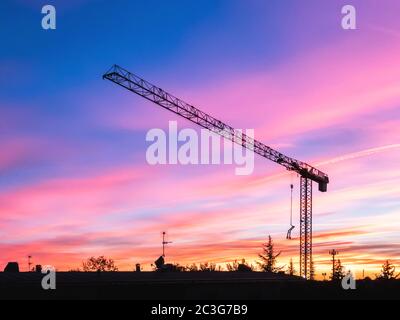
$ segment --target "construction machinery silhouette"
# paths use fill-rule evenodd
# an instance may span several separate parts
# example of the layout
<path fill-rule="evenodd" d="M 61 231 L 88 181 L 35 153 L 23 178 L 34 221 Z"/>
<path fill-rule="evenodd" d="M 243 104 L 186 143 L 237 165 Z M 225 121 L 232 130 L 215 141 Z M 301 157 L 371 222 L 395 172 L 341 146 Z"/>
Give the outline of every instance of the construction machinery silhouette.
<path fill-rule="evenodd" d="M 172 112 L 190 121 L 250 150 L 259 155 L 283 166 L 288 170 L 298 173 L 300 177 L 300 275 L 306 279 L 311 279 L 312 249 L 312 181 L 318 183 L 319 191 L 326 192 L 329 181 L 328 175 L 314 167 L 306 163 L 287 156 L 244 134 L 230 126 L 187 103 L 156 86 L 124 69 L 117 65 L 113 65 L 103 76 L 103 79 L 107 79 Z M 290 239 L 290 232 L 288 236 Z"/>

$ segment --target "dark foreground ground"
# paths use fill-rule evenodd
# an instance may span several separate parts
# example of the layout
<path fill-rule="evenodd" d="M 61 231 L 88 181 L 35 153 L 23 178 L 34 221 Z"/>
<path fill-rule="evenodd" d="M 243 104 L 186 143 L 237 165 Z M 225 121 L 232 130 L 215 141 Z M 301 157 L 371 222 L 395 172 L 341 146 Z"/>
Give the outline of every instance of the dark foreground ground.
<path fill-rule="evenodd" d="M 93 273 L 57 272 L 56 277 L 56 290 L 43 290 L 41 286 L 43 275 L 39 273 L 0 273 L 0 299 L 126 299 L 145 300 L 204 299 L 208 300 L 219 299 L 231 300 L 240 299 L 400 299 L 400 281 L 357 281 L 356 290 L 344 290 L 339 283 L 335 284 L 328 282 L 307 282 L 300 278 L 287 276 L 255 272 L 256 273 L 202 272 L 168 273 L 142 272 Z"/>

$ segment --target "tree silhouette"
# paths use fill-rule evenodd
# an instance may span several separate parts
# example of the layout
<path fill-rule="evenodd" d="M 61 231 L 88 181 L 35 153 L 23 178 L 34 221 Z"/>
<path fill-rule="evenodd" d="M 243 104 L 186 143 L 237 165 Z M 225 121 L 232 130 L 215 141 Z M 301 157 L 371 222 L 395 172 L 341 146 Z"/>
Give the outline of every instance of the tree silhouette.
<path fill-rule="evenodd" d="M 375 277 L 378 279 L 383 280 L 397 279 L 400 274 L 395 275 L 395 271 L 396 269 L 394 265 L 392 264 L 387 260 L 386 260 L 384 264 L 382 266 L 381 273 Z"/>
<path fill-rule="evenodd" d="M 239 266 L 239 264 L 236 259 L 235 261 L 231 263 L 227 263 L 226 266 L 226 267 L 229 272 L 233 272 L 238 270 Z"/>
<path fill-rule="evenodd" d="M 334 271 L 332 275 L 331 276 L 331 280 L 334 281 L 338 281 L 343 279 L 345 275 L 344 268 L 341 263 L 340 259 L 335 262 Z"/>
<path fill-rule="evenodd" d="M 104 256 L 100 256 L 96 258 L 92 257 L 88 259 L 82 264 L 83 270 L 83 271 L 88 272 L 95 271 L 99 271 L 103 272 L 104 271 L 109 272 L 114 271 L 118 271 L 118 268 L 114 265 L 114 260 L 105 258 Z"/>
<path fill-rule="evenodd" d="M 258 262 L 257 263 L 261 270 L 265 272 L 276 273 L 282 270 L 284 268 L 282 267 L 276 267 L 277 257 L 282 253 L 275 254 L 273 241 L 272 240 L 271 236 L 269 234 L 268 238 L 268 242 L 263 244 L 262 246 L 263 250 L 263 254 L 259 254 L 260 261 Z"/>
<path fill-rule="evenodd" d="M 310 264 L 310 280 L 315 280 L 315 273 L 316 275 L 315 269 L 315 265 L 313 259 L 311 259 Z"/>
<path fill-rule="evenodd" d="M 200 271 L 205 272 L 217 271 L 216 270 L 216 265 L 215 263 L 211 263 L 205 262 L 207 263 L 201 263 L 200 266 Z"/>
<path fill-rule="evenodd" d="M 295 271 L 294 265 L 291 257 L 287 271 L 287 275 L 288 274 L 292 276 L 296 274 L 296 269 Z"/>
<path fill-rule="evenodd" d="M 237 263 L 239 262 L 236 260 L 231 264 L 230 263 L 226 264 L 226 267 L 229 272 L 250 272 L 254 271 L 254 267 L 253 266 L 246 263 L 245 259 L 242 259 L 241 263 Z"/>
<path fill-rule="evenodd" d="M 172 264 L 166 264 L 165 266 L 170 269 L 167 271 L 180 272 L 185 272 L 186 270 L 186 269 L 183 265 L 182 267 L 179 263 L 176 263 Z"/>
<path fill-rule="evenodd" d="M 195 272 L 199 271 L 199 269 L 195 263 L 193 263 L 193 264 L 186 266 L 185 270 L 189 272 Z"/>

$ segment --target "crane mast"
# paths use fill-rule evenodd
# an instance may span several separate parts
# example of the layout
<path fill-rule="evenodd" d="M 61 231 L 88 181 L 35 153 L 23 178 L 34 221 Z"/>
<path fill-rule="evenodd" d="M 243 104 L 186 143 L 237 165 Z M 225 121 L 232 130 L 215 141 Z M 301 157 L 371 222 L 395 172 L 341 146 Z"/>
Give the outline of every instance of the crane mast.
<path fill-rule="evenodd" d="M 312 250 L 312 181 L 318 183 L 319 191 L 326 192 L 329 181 L 327 174 L 306 163 L 287 156 L 248 136 L 230 126 L 200 110 L 156 86 L 132 73 L 117 65 L 113 65 L 103 76 L 103 79 L 107 79 L 172 112 L 190 121 L 250 150 L 259 155 L 283 166 L 288 170 L 296 172 L 300 175 L 300 275 L 309 280 L 311 276 Z"/>

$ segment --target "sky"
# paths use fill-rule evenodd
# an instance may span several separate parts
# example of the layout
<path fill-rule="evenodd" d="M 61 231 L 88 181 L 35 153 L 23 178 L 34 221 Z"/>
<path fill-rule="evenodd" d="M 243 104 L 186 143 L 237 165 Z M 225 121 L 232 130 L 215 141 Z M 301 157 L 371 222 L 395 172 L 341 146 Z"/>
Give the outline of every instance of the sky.
<path fill-rule="evenodd" d="M 256 156 L 254 173 L 248 176 L 236 176 L 232 165 L 149 165 L 146 160 L 146 133 L 153 128 L 167 129 L 169 121 L 177 120 L 179 129 L 195 128 L 192 124 L 101 78 L 111 65 L 118 64 L 236 128 L 255 129 L 255 138 L 286 154 L 316 166 L 331 177 L 327 193 L 313 192 L 313 257 L 318 277 L 330 268 L 329 250 L 336 249 L 343 265 L 357 274 L 376 274 L 385 259 L 400 265 L 400 63 L 400 2 L 395 0 L 267 1 L 258 0 L 150 1 L 101 1 L 89 0 L 47 1 L 57 9 L 57 30 L 43 30 L 41 26 L 43 0 L 3 0 L 0 5 L 0 271 L 10 261 L 18 261 L 23 272 L 28 268 L 27 256 L 31 255 L 34 264 L 53 265 L 59 270 L 77 269 L 87 257 L 103 255 L 113 258 L 121 270 L 133 270 L 136 263 L 141 263 L 147 270 L 161 253 L 161 233 L 166 230 L 169 242 L 166 261 L 184 264 L 207 262 L 223 264 L 244 258 L 253 265 L 268 235 L 272 236 L 277 250 L 282 252 L 277 263 L 285 266 L 292 257 L 298 271 L 298 242 L 299 178 L 273 162 Z M 357 30 L 344 30 L 341 26 L 341 7 L 351 3 L 357 10 Z M 290 183 L 294 185 L 294 222 L 293 240 L 286 240 L 290 214 Z"/>

